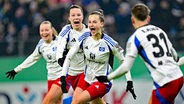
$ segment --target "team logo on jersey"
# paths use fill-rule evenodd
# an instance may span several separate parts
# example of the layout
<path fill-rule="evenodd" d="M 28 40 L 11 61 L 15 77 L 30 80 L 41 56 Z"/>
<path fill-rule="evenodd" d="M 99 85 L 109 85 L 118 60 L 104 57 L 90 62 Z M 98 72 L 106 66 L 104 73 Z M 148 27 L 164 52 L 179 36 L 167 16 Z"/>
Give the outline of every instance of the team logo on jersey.
<path fill-rule="evenodd" d="M 99 51 L 104 52 L 105 51 L 105 47 L 99 47 Z"/>
<path fill-rule="evenodd" d="M 76 42 L 76 39 L 74 38 L 70 41 L 72 42 Z"/>
<path fill-rule="evenodd" d="M 95 59 L 95 54 L 91 53 L 90 52 L 90 57 L 91 59 Z"/>
<path fill-rule="evenodd" d="M 53 51 L 57 51 L 57 47 L 53 47 L 52 49 Z"/>
<path fill-rule="evenodd" d="M 88 46 L 85 46 L 84 49 L 88 49 Z"/>
<path fill-rule="evenodd" d="M 47 54 L 47 57 L 50 61 L 52 58 L 53 57 L 49 54 Z"/>

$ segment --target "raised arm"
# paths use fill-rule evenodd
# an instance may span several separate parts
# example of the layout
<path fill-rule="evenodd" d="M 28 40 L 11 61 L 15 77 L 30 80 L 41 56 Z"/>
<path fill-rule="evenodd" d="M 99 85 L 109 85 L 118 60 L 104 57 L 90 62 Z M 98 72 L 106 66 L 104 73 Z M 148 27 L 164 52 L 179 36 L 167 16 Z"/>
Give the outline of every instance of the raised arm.
<path fill-rule="evenodd" d="M 15 79 L 14 78 L 16 74 L 24 69 L 29 67 L 36 63 L 41 57 L 41 54 L 39 54 L 38 49 L 38 47 L 36 47 L 36 48 L 32 54 L 25 59 L 22 63 L 12 70 L 11 70 L 7 72 L 6 71 L 7 77 L 7 78 L 11 79 Z"/>

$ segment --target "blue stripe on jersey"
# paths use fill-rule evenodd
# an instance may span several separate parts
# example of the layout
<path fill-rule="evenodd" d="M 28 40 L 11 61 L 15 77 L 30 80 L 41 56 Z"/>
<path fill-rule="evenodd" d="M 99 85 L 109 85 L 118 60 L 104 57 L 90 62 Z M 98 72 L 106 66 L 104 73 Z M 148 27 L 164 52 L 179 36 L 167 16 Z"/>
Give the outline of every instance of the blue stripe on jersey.
<path fill-rule="evenodd" d="M 38 47 L 38 53 L 41 54 L 40 49 L 41 46 L 44 42 L 43 38 L 42 40 L 41 38 L 36 47 Z"/>
<path fill-rule="evenodd" d="M 66 33 L 70 31 L 71 27 L 70 25 L 69 25 L 65 27 L 67 28 L 60 33 L 59 32 L 59 36 L 63 37 L 67 34 Z"/>
<path fill-rule="evenodd" d="M 86 32 L 82 34 L 78 39 L 79 42 L 81 42 L 79 47 L 81 48 L 83 46 L 83 42 L 86 38 L 90 36 L 90 32 Z M 82 41 L 82 42 L 81 41 Z"/>
<path fill-rule="evenodd" d="M 173 103 L 169 101 L 162 96 L 158 90 L 157 88 L 156 90 L 156 95 L 159 100 L 161 104 L 173 104 Z"/>
<path fill-rule="evenodd" d="M 106 86 L 108 86 L 106 90 L 106 92 L 109 92 L 111 88 L 112 84 L 111 82 L 108 82 L 108 85 Z M 107 68 L 106 75 L 110 74 L 109 73 L 109 69 L 110 71 L 109 66 L 110 65 L 107 65 Z"/>
<path fill-rule="evenodd" d="M 66 35 L 68 35 L 67 39 L 67 43 L 68 43 L 70 39 L 70 35 L 69 35 L 71 31 L 67 33 L 69 34 Z"/>
<path fill-rule="evenodd" d="M 82 41 L 79 47 L 82 48 L 83 46 L 83 42 L 85 41 Z"/>
<path fill-rule="evenodd" d="M 113 69 L 114 56 L 110 47 L 107 42 L 105 42 L 107 45 L 110 52 L 109 59 L 108 64 L 109 62 L 109 64 Z"/>
<path fill-rule="evenodd" d="M 110 74 L 109 73 L 109 65 L 107 65 L 107 68 L 106 75 Z"/>
<path fill-rule="evenodd" d="M 107 35 L 105 33 L 103 39 L 113 46 L 114 46 L 118 43 L 115 41 L 110 37 Z"/>
<path fill-rule="evenodd" d="M 87 69 L 87 65 L 85 65 L 84 72 L 84 77 L 85 77 Z"/>
<path fill-rule="evenodd" d="M 146 62 L 152 67 L 155 69 L 157 67 L 153 66 L 153 65 L 149 59 L 144 49 L 140 44 L 140 42 L 136 36 L 135 35 L 134 42 L 140 55 L 144 60 Z"/>
<path fill-rule="evenodd" d="M 157 84 L 154 80 L 153 83 L 156 88 L 156 89 L 160 88 L 159 84 Z"/>
<path fill-rule="evenodd" d="M 78 39 L 79 42 L 82 41 L 89 36 L 90 36 L 90 32 L 86 32 L 82 34 Z"/>
<path fill-rule="evenodd" d="M 108 85 L 106 86 L 108 86 L 106 90 L 106 92 L 109 92 L 111 88 L 112 84 L 111 82 L 108 82 Z"/>
<path fill-rule="evenodd" d="M 160 86 L 154 81 L 153 82 L 153 83 L 156 88 L 155 92 L 156 90 L 156 95 L 161 103 L 164 104 L 173 104 L 170 102 L 161 95 L 158 89 L 158 88 L 162 87 Z"/>

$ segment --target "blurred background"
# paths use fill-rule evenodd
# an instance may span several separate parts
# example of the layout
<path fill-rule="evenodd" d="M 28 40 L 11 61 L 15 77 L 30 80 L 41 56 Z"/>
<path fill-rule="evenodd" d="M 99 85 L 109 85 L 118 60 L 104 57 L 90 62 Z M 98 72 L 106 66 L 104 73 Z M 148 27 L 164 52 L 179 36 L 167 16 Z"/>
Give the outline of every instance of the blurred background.
<path fill-rule="evenodd" d="M 138 2 L 142 2 L 146 4 L 151 10 L 151 24 L 161 27 L 168 35 L 179 56 L 183 56 L 184 50 L 184 0 L 0 0 L 0 100 L 1 104 L 39 104 L 44 96 L 47 89 L 45 61 L 42 59 L 37 63 L 31 67 L 26 69 L 16 76 L 14 81 L 7 79 L 5 75 L 5 72 L 12 69 L 24 61 L 26 57 L 32 53 L 36 46 L 40 38 L 39 31 L 39 26 L 42 21 L 47 20 L 51 21 L 56 29 L 59 33 L 61 29 L 67 22 L 68 9 L 71 4 L 76 4 L 81 5 L 84 10 L 84 23 L 87 24 L 87 20 L 88 14 L 94 10 L 103 9 L 105 17 L 105 32 L 119 42 L 121 46 L 125 49 L 125 45 L 128 38 L 134 31 L 133 27 L 131 24 L 130 15 L 131 7 Z M 126 85 L 126 81 L 124 81 L 124 78 L 116 80 L 114 86 L 111 91 L 106 97 L 110 104 L 147 104 L 147 102 L 151 93 L 152 83 L 145 67 L 138 57 L 132 69 L 133 78 L 135 78 L 135 89 L 139 98 L 135 101 L 134 101 L 130 94 L 126 93 L 124 85 Z M 184 100 L 184 91 L 183 89 L 177 98 L 176 104 L 183 104 Z M 115 62 L 115 67 L 119 66 L 118 62 Z M 183 72 L 184 68 L 181 67 Z"/>
<path fill-rule="evenodd" d="M 43 20 L 47 20 L 51 21 L 58 32 L 60 31 L 62 27 L 66 24 L 67 19 L 68 7 L 72 4 L 77 4 L 83 6 L 85 18 L 83 22 L 87 23 L 87 18 L 89 13 L 100 8 L 104 10 L 105 18 L 105 31 L 114 38 L 121 44 L 123 48 L 125 48 L 125 44 L 127 37 L 129 37 L 134 30 L 131 24 L 130 16 L 130 12 L 131 8 L 135 3 L 139 2 L 143 2 L 148 5 L 151 10 L 151 23 L 160 27 L 165 30 L 168 34 L 178 52 L 184 51 L 184 1 L 182 0 L 0 0 L 0 47 L 1 51 L 0 52 L 0 56 L 27 56 L 33 51 L 34 47 L 37 43 L 40 38 L 38 30 L 39 30 L 39 25 Z"/>

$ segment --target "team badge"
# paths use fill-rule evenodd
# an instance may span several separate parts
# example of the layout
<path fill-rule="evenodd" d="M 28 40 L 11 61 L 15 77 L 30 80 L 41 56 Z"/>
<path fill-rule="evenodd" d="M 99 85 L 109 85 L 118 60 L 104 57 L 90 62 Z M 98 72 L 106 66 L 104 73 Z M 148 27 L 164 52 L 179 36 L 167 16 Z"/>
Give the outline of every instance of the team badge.
<path fill-rule="evenodd" d="M 105 47 L 99 47 L 99 51 L 104 52 L 105 51 Z"/>

